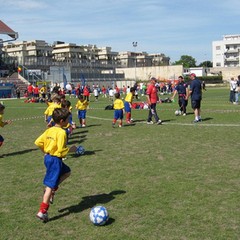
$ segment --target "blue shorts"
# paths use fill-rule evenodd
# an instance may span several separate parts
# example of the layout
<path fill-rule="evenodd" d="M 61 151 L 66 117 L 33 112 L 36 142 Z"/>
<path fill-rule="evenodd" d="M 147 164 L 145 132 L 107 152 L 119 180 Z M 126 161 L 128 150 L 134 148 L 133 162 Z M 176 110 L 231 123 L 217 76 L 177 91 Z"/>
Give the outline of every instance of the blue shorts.
<path fill-rule="evenodd" d="M 51 126 L 55 126 L 55 122 L 53 121 L 52 116 L 48 116 L 47 119 L 47 123 L 50 124 L 51 122 Z"/>
<path fill-rule="evenodd" d="M 44 162 L 46 169 L 46 174 L 43 181 L 43 184 L 48 187 L 53 188 L 57 188 L 59 184 L 60 177 L 65 174 L 71 172 L 71 170 L 67 165 L 63 163 L 62 159 L 58 157 L 49 155 L 50 154 L 46 154 L 44 158 Z"/>
<path fill-rule="evenodd" d="M 131 112 L 131 110 L 130 103 L 128 102 L 124 102 L 125 113 L 126 112 Z"/>
<path fill-rule="evenodd" d="M 0 147 L 3 143 L 4 141 L 4 139 L 0 134 Z"/>
<path fill-rule="evenodd" d="M 78 110 L 78 119 L 86 119 L 86 110 Z"/>
<path fill-rule="evenodd" d="M 68 120 L 69 124 L 73 125 L 72 124 L 73 121 L 72 114 L 70 114 Z"/>
<path fill-rule="evenodd" d="M 123 110 L 121 109 L 117 109 L 119 110 L 115 110 L 114 113 L 114 119 L 123 119 Z"/>

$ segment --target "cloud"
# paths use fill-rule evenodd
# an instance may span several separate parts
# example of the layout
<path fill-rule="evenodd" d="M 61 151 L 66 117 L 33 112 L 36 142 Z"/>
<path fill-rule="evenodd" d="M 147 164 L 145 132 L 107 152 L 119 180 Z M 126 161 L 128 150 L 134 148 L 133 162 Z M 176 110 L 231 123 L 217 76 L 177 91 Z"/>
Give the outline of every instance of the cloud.
<path fill-rule="evenodd" d="M 8 0 L 1 3 L 1 8 L 8 8 L 8 7 L 12 9 L 12 10 L 16 9 L 20 11 L 27 11 L 36 9 L 37 10 L 45 8 L 49 7 L 48 6 L 44 1 L 30 0 Z"/>

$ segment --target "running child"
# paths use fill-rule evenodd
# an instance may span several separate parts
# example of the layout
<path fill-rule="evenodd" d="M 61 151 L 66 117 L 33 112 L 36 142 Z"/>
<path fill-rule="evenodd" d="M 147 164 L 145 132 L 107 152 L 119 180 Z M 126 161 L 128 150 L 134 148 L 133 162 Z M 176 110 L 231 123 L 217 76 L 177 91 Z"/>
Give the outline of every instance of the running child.
<path fill-rule="evenodd" d="M 86 116 L 87 108 L 89 104 L 89 103 L 86 98 L 85 100 L 83 95 L 79 95 L 79 99 L 76 104 L 76 108 L 78 111 L 78 116 L 80 127 L 86 127 Z"/>
<path fill-rule="evenodd" d="M 45 188 L 43 199 L 40 205 L 40 208 L 36 216 L 44 222 L 48 222 L 48 214 L 49 204 L 53 203 L 53 199 L 55 192 L 63 181 L 70 176 L 71 170 L 62 160 L 66 156 L 68 152 L 76 152 L 77 148 L 75 145 L 69 148 L 66 146 L 67 140 L 66 132 L 62 129 L 68 125 L 69 111 L 66 109 L 61 108 L 57 108 L 52 112 L 52 117 L 56 125 L 50 128 L 49 128 L 41 135 L 36 139 L 35 144 L 37 146 L 41 149 L 44 154 L 44 162 L 46 169 L 46 174 L 43 181 Z"/>

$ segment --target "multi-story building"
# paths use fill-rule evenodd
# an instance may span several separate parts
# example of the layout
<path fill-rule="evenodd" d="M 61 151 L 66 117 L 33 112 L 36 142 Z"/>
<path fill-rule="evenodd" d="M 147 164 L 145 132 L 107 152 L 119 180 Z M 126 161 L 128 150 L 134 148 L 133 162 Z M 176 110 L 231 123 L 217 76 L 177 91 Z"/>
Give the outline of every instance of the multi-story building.
<path fill-rule="evenodd" d="M 238 35 L 225 35 L 223 36 L 223 40 L 215 41 L 212 42 L 212 51 L 213 63 L 213 67 L 240 67 L 240 34 L 236 34 Z"/>
<path fill-rule="evenodd" d="M 169 61 L 170 59 L 163 54 L 149 54 L 145 52 L 116 52 L 112 51 L 111 47 L 103 47 L 99 48 L 95 45 L 78 45 L 74 43 L 68 43 L 57 41 L 50 45 L 42 40 L 35 40 L 31 41 L 26 41 L 4 44 L 3 48 L 3 52 L 15 59 L 18 64 L 23 66 L 26 72 L 31 72 L 39 69 L 45 73 L 44 76 L 49 75 L 60 76 L 59 72 L 63 71 L 64 67 L 69 71 L 68 75 L 73 81 L 77 81 L 80 75 L 86 76 L 90 79 L 115 79 L 124 78 L 123 74 L 116 73 L 116 68 L 134 68 L 145 67 L 169 65 Z M 50 67 L 56 72 L 53 74 L 50 73 Z"/>
<path fill-rule="evenodd" d="M 18 65 L 22 65 L 27 67 L 30 66 L 35 69 L 45 69 L 52 64 L 52 54 L 53 48 L 43 40 L 34 40 L 30 41 L 25 41 L 10 43 L 4 44 L 3 49 L 4 52 L 9 56 L 16 59 Z"/>

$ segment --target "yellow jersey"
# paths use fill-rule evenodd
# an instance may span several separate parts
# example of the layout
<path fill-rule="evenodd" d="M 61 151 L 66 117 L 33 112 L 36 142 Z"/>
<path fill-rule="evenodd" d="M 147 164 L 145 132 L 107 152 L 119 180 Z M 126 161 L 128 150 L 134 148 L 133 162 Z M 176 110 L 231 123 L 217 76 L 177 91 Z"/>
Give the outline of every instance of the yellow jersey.
<path fill-rule="evenodd" d="M 54 127 L 49 128 L 40 136 L 35 140 L 35 145 L 39 147 L 44 153 L 61 158 L 65 157 L 69 150 L 70 149 L 66 146 L 67 140 L 67 138 L 66 131 L 59 127 L 52 126 Z"/>
<path fill-rule="evenodd" d="M 130 92 L 126 95 L 125 100 L 127 102 L 132 103 L 134 95 L 133 97 L 133 94 Z"/>
<path fill-rule="evenodd" d="M 124 108 L 124 104 L 122 100 L 120 99 L 116 99 L 114 102 L 113 107 L 115 110 L 119 110 Z"/>
<path fill-rule="evenodd" d="M 61 104 L 55 103 L 51 103 L 47 108 L 44 113 L 44 114 L 48 116 L 52 116 L 53 111 L 57 108 L 61 108 Z"/>
<path fill-rule="evenodd" d="M 88 101 L 86 100 L 82 101 L 78 100 L 76 104 L 76 108 L 79 110 L 86 110 L 88 106 Z"/>

